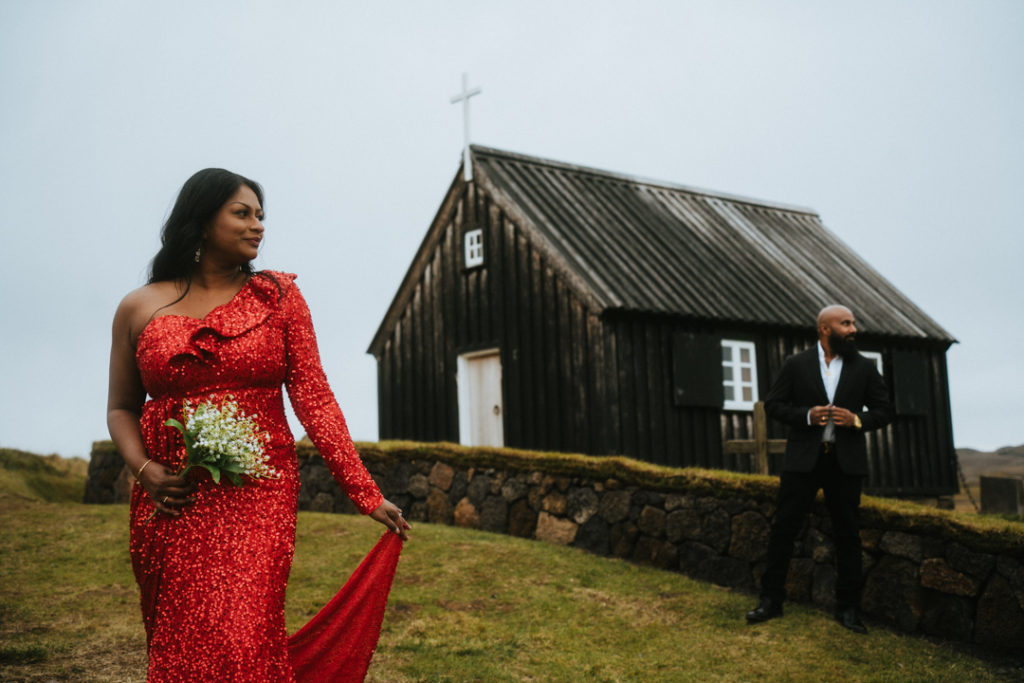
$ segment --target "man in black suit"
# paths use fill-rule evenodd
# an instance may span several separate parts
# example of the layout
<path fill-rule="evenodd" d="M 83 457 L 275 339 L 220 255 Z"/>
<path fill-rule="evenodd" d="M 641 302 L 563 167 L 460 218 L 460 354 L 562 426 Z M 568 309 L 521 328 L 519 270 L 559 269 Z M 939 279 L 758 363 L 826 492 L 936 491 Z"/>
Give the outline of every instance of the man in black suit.
<path fill-rule="evenodd" d="M 782 615 L 786 577 L 793 547 L 819 488 L 824 490 L 826 506 L 830 514 L 837 557 L 836 618 L 845 628 L 866 634 L 859 608 L 862 579 L 859 507 L 863 477 L 867 474 L 865 431 L 881 428 L 892 420 L 892 409 L 887 388 L 873 362 L 859 355 L 855 347 L 856 325 L 851 310 L 834 304 L 823 309 L 817 318 L 817 345 L 786 360 L 765 401 L 766 413 L 789 427 L 776 511 L 771 532 L 758 607 L 746 614 L 747 623 L 759 623 Z"/>

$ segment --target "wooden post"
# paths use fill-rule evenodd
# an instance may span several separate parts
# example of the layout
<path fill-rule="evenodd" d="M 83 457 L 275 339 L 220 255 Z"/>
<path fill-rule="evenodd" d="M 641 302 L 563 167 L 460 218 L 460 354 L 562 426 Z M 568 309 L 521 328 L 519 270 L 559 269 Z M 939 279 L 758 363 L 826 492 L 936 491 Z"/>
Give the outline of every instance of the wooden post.
<path fill-rule="evenodd" d="M 781 454 L 785 452 L 786 439 L 767 439 L 767 420 L 763 402 L 759 401 L 754 405 L 753 416 L 753 440 L 728 440 L 723 445 L 724 454 L 750 454 L 754 456 L 753 469 L 755 473 L 764 474 L 769 474 L 769 454 Z"/>

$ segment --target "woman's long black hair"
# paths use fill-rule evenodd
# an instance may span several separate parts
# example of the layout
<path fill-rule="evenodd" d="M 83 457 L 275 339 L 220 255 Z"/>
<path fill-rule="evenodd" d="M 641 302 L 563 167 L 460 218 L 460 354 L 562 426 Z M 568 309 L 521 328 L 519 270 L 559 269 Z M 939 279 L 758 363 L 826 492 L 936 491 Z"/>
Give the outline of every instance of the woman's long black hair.
<path fill-rule="evenodd" d="M 227 170 L 218 168 L 208 168 L 197 172 L 186 181 L 179 193 L 173 208 L 161 231 L 161 247 L 151 262 L 148 283 L 172 280 L 184 281 L 186 293 L 191 283 L 196 251 L 201 247 L 204 230 L 224 204 L 244 185 L 252 189 L 262 206 L 263 191 L 259 183 Z M 250 262 L 241 266 L 241 270 L 251 276 L 254 272 Z"/>

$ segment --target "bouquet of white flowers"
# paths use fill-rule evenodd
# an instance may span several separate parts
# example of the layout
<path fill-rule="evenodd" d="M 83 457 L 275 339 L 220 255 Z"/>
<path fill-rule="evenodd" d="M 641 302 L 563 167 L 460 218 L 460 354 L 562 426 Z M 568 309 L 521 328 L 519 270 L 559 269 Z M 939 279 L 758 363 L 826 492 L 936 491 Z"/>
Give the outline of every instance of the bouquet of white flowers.
<path fill-rule="evenodd" d="M 254 418 L 243 414 L 231 395 L 227 395 L 218 407 L 211 399 L 194 406 L 186 400 L 184 406 L 185 425 L 174 419 L 168 419 L 163 425 L 179 430 L 183 436 L 187 453 L 187 464 L 178 475 L 183 476 L 191 469 L 201 467 L 209 471 L 214 482 L 219 483 L 223 472 L 234 485 L 243 485 L 242 474 L 254 479 L 278 477 L 278 472 L 268 465 L 269 456 L 264 454 L 264 445 L 270 438 L 268 433 L 259 429 Z"/>

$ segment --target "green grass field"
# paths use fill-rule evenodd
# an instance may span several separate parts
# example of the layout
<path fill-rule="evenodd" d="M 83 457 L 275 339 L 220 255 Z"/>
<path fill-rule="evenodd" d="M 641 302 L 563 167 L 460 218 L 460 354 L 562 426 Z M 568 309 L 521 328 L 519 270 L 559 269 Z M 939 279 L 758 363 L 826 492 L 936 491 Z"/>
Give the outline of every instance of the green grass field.
<path fill-rule="evenodd" d="M 866 637 L 846 632 L 825 613 L 801 605 L 787 606 L 786 618 L 754 627 L 745 625 L 742 614 L 755 602 L 751 596 L 691 580 L 683 576 L 538 542 L 442 526 L 417 524 L 402 557 L 369 680 L 396 683 L 407 681 L 742 681 L 750 680 L 987 681 L 1012 679 L 1022 673 L 941 645 L 874 626 Z M 12 492 L 9 478 L 0 479 L 0 512 L 4 521 L 0 552 L 0 681 L 144 681 L 145 642 L 127 550 L 127 508 L 51 501 L 18 487 Z M 380 527 L 365 518 L 301 512 L 295 562 L 288 592 L 288 628 L 294 631 L 330 598 L 376 541 Z"/>

